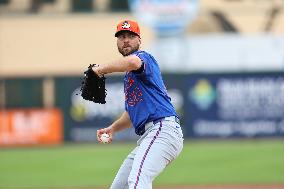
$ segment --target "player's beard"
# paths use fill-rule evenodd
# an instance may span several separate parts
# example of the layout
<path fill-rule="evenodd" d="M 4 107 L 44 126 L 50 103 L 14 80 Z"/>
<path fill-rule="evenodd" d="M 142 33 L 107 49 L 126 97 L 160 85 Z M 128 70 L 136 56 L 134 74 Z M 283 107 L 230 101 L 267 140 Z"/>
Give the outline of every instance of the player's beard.
<path fill-rule="evenodd" d="M 140 47 L 140 46 L 138 43 L 137 45 L 132 47 L 133 46 L 128 45 L 126 46 L 118 47 L 118 51 L 124 56 L 127 56 L 133 53 L 134 52 L 138 51 Z"/>

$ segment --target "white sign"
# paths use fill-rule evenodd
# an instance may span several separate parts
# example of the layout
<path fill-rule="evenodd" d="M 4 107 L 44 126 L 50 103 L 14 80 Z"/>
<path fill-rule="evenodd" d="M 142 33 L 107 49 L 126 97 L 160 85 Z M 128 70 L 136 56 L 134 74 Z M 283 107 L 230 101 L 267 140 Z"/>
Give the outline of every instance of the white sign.
<path fill-rule="evenodd" d="M 135 16 L 139 18 L 140 20 L 144 22 L 156 31 L 158 35 L 171 35 L 178 34 L 184 31 L 187 26 L 195 17 L 197 13 L 199 1 L 197 0 L 129 0 L 130 8 Z"/>

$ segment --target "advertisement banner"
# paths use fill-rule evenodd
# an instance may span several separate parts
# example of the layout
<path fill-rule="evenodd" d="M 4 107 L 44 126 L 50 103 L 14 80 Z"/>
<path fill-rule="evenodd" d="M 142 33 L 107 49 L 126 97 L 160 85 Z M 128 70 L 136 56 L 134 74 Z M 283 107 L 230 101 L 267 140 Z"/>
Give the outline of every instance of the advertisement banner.
<path fill-rule="evenodd" d="M 189 88 L 187 96 L 188 100 L 186 106 L 188 117 L 187 123 L 190 129 L 188 135 L 195 137 L 253 137 L 276 136 L 284 136 L 284 73 L 232 73 L 230 74 L 196 74 L 191 76 L 187 81 Z"/>
<path fill-rule="evenodd" d="M 63 139 L 63 123 L 62 114 L 60 110 L 56 109 L 16 109 L 12 110 L 6 110 L 0 111 L 0 146 L 17 145 L 45 144 L 60 144 Z"/>

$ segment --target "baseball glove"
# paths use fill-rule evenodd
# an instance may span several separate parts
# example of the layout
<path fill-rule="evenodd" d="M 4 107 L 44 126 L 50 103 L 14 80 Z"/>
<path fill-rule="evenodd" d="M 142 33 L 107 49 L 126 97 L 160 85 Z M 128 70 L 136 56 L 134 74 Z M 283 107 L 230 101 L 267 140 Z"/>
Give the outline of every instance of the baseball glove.
<path fill-rule="evenodd" d="M 105 77 L 99 77 L 92 69 L 92 67 L 97 66 L 96 64 L 90 64 L 90 65 L 86 71 L 84 72 L 84 76 L 81 87 L 81 96 L 86 100 L 92 101 L 96 103 L 104 104 L 106 103 L 105 98 L 107 94 L 106 92 L 105 85 Z"/>

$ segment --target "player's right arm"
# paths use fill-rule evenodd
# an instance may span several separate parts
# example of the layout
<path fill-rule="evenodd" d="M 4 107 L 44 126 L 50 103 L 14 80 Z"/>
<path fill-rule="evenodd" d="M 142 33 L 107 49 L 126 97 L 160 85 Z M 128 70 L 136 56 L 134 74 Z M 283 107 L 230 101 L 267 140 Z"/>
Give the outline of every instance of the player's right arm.
<path fill-rule="evenodd" d="M 130 128 L 132 126 L 131 123 L 130 118 L 127 112 L 125 111 L 121 116 L 120 118 L 119 118 L 113 123 L 107 128 L 110 128 L 114 133 L 128 128 Z"/>
<path fill-rule="evenodd" d="M 97 131 L 97 138 L 99 142 L 101 142 L 100 138 L 103 133 L 106 133 L 110 135 L 110 141 L 111 143 L 114 133 L 131 127 L 131 121 L 129 116 L 127 112 L 125 111 L 121 116 L 120 118 L 119 118 L 110 125 L 109 127 L 101 129 Z"/>

